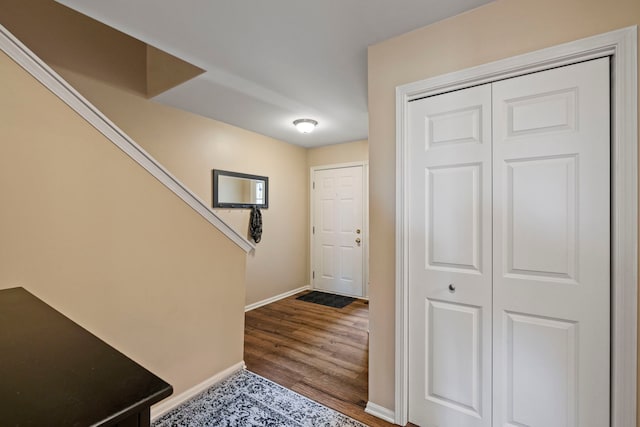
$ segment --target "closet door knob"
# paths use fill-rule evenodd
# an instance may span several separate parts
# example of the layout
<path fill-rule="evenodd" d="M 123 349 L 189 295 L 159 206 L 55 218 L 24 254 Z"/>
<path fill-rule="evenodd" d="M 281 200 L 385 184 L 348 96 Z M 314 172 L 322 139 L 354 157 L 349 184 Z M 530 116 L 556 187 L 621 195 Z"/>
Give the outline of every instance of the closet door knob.
<path fill-rule="evenodd" d="M 451 293 L 454 293 L 456 289 L 454 285 L 453 284 L 449 284 L 448 288 Z"/>

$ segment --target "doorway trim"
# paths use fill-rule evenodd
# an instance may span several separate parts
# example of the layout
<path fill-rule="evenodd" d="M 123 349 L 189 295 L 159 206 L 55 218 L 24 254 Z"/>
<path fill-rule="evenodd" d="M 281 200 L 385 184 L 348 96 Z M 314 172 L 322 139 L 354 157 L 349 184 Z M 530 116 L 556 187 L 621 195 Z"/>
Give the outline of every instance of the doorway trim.
<path fill-rule="evenodd" d="M 408 102 L 424 97 L 606 56 L 611 57 L 612 113 L 611 143 L 612 179 L 611 313 L 611 427 L 622 427 L 636 424 L 637 351 L 638 241 L 637 184 L 638 170 L 637 47 L 637 27 L 633 26 L 595 36 L 400 86 L 396 87 L 396 258 L 395 423 L 404 426 L 408 421 L 408 232 L 409 199 L 408 188 Z"/>
<path fill-rule="evenodd" d="M 369 173 L 369 165 L 368 161 L 357 161 L 344 163 L 320 165 L 310 167 L 309 183 L 309 273 L 309 288 L 315 290 L 313 274 L 314 260 L 314 236 L 313 229 L 315 217 L 314 216 L 314 175 L 316 171 L 361 166 L 363 172 L 362 181 L 363 225 L 363 238 L 364 242 L 363 255 L 363 270 L 362 274 L 363 286 L 363 295 L 361 299 L 368 299 L 369 291 L 369 193 L 368 189 Z"/>

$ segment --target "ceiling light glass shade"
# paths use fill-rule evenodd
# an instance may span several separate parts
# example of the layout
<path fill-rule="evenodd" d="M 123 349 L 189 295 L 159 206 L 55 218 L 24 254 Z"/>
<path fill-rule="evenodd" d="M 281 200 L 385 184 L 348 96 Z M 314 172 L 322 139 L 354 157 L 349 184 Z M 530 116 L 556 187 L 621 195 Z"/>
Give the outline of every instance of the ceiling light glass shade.
<path fill-rule="evenodd" d="M 317 125 L 318 123 L 317 121 L 310 119 L 298 119 L 293 122 L 293 123 L 296 128 L 302 133 L 309 133 L 313 131 Z"/>

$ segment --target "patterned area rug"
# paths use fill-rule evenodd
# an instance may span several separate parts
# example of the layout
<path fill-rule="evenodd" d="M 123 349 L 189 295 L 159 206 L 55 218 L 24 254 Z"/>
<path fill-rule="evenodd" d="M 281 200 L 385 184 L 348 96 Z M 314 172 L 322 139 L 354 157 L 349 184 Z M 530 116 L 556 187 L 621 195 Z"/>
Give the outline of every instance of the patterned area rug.
<path fill-rule="evenodd" d="M 270 381 L 247 370 L 242 370 L 183 404 L 152 423 L 152 427 L 240 427 L 257 426 L 280 427 L 337 427 L 341 426 L 366 427 L 365 425 Z"/>

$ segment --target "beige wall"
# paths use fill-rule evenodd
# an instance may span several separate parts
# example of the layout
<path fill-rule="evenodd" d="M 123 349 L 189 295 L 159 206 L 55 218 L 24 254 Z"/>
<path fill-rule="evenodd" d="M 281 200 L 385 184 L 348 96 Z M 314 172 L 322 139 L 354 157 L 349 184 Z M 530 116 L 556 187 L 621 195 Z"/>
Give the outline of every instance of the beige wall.
<path fill-rule="evenodd" d="M 51 66 L 72 69 L 84 75 L 92 76 L 99 80 L 148 97 L 157 95 L 203 72 L 204 70 L 116 30 L 51 0 L 0 0 L 0 23 L 8 29 L 25 44 L 36 49 L 38 56 Z"/>
<path fill-rule="evenodd" d="M 252 304 L 309 284 L 309 167 L 314 166 L 368 160 L 368 144 L 366 140 L 311 149 L 302 148 L 220 122 L 148 101 L 138 95 L 58 67 L 59 72 L 102 111 L 191 190 L 212 206 L 211 169 L 220 169 L 269 177 L 269 208 L 262 210 L 263 224 L 263 238 L 248 258 L 246 277 L 246 305 Z M 216 209 L 217 214 L 243 235 L 248 236 L 249 209 Z"/>
<path fill-rule="evenodd" d="M 0 288 L 22 286 L 101 338 L 172 384 L 177 394 L 243 359 L 243 325 L 245 253 L 227 238 L 7 57 L 0 53 L 0 187 Z"/>
<path fill-rule="evenodd" d="M 58 72 L 198 196 L 212 206 L 211 169 L 220 169 L 269 177 L 269 208 L 262 210 L 263 222 L 263 237 L 247 260 L 246 285 L 246 305 L 252 304 L 309 284 L 309 168 L 313 166 L 368 160 L 368 144 L 366 140 L 309 149 L 292 145 L 220 122 L 151 102 L 136 94 L 59 67 Z M 249 209 L 215 209 L 216 213 L 244 236 L 248 235 Z"/>
<path fill-rule="evenodd" d="M 175 63 L 153 49 L 147 49 L 145 44 L 49 0 L 23 0 L 19 2 L 0 0 L 0 22 L 57 71 L 87 98 L 190 189 L 211 207 L 212 183 L 211 168 L 269 176 L 270 207 L 263 211 L 263 238 L 247 261 L 246 282 L 246 304 L 250 304 L 308 284 L 308 173 L 305 149 L 197 115 L 164 106 L 146 99 L 146 85 L 155 81 L 150 74 L 161 72 L 163 82 L 167 81 L 167 66 Z M 248 234 L 249 211 L 243 209 L 216 210 L 220 216 L 244 236 Z M 181 78 L 185 76 L 183 66 L 168 73 Z M 80 47 L 72 40 L 85 40 Z M 164 65 L 156 68 L 159 57 Z M 151 63 L 145 63 L 153 52 Z M 190 66 L 186 66 L 187 73 L 193 71 Z M 37 23 L 47 30 L 33 26 Z M 65 27 L 59 35 L 59 27 Z"/>
<path fill-rule="evenodd" d="M 146 79 L 147 67 L 146 63 L 147 45 L 141 42 L 51 0 L 0 0 L 0 23 L 15 35 L 28 47 L 37 46 L 36 54 L 49 65 L 70 68 L 86 75 L 91 75 L 101 80 L 128 90 L 142 94 L 146 93 Z"/>
<path fill-rule="evenodd" d="M 475 10 L 389 40 L 369 48 L 369 124 L 370 168 L 370 266 L 370 381 L 369 400 L 388 409 L 394 409 L 394 391 L 395 233 L 395 86 L 470 67 L 624 27 L 640 24 L 640 0 L 597 0 L 499 0 Z"/>
<path fill-rule="evenodd" d="M 307 164 L 309 168 L 317 166 L 354 162 L 368 161 L 368 151 L 369 149 L 367 140 L 362 140 L 347 143 L 311 148 L 307 149 Z"/>
<path fill-rule="evenodd" d="M 262 239 L 247 259 L 246 288 L 246 305 L 252 304 L 309 284 L 309 166 L 367 160 L 368 153 L 367 140 L 316 148 L 309 150 L 213 120 L 148 101 L 141 96 L 65 69 L 57 69 L 67 80 L 199 197 L 212 206 L 211 169 L 220 169 L 269 177 L 269 209 L 262 209 L 263 231 Z M 248 235 L 249 209 L 215 209 L 216 213 L 244 236 Z"/>
<path fill-rule="evenodd" d="M 263 231 L 262 240 L 248 257 L 246 276 L 246 304 L 250 304 L 308 284 L 308 211 L 307 196 L 308 178 L 305 149 L 216 121 L 149 101 L 140 96 L 61 68 L 58 72 L 192 191 L 208 204 L 212 206 L 212 168 L 269 176 L 269 208 L 263 210 Z M 249 209 L 215 209 L 219 215 L 244 236 L 248 235 Z"/>
<path fill-rule="evenodd" d="M 160 94 L 204 72 L 204 70 L 147 44 L 146 49 L 146 96 L 152 97 Z"/>

